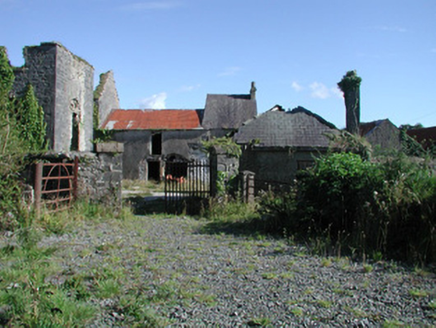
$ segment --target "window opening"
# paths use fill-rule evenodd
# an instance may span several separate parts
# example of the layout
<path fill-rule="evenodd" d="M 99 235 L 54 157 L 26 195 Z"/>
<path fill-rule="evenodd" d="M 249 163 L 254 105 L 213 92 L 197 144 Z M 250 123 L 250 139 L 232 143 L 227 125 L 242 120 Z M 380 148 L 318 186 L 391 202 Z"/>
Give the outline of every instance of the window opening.
<path fill-rule="evenodd" d="M 152 135 L 152 155 L 161 155 L 162 153 L 162 133 L 156 133 Z"/>

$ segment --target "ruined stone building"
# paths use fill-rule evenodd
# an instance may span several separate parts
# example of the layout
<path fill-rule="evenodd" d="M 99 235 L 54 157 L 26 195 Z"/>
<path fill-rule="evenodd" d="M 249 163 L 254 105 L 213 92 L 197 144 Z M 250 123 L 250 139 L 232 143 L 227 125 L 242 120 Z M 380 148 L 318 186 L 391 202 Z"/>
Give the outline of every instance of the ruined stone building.
<path fill-rule="evenodd" d="M 235 95 L 211 94 L 207 95 L 205 109 L 179 110 L 175 109 L 169 110 L 123 110 L 119 109 L 113 110 L 102 124 L 102 128 L 114 131 L 113 139 L 124 144 L 123 173 L 125 179 L 141 179 L 145 180 L 152 179 L 158 180 L 163 176 L 164 160 L 198 160 L 205 159 L 206 155 L 201 148 L 201 140 L 208 140 L 213 137 L 221 137 L 236 130 L 246 121 L 256 116 L 257 112 L 257 105 L 255 97 L 255 88 L 253 83 L 249 94 Z"/>
<path fill-rule="evenodd" d="M 277 181 L 290 183 L 295 177 L 297 171 L 312 165 L 315 157 L 326 153 L 329 147 L 329 134 L 336 134 L 338 131 L 334 125 L 328 122 L 321 117 L 302 107 L 298 107 L 288 112 L 278 105 L 268 111 L 247 122 L 240 127 L 234 138 L 237 143 L 243 146 L 243 152 L 240 163 L 240 171 L 246 170 L 255 173 L 258 180 L 271 181 Z"/>
<path fill-rule="evenodd" d="M 49 43 L 42 43 L 38 46 L 31 46 L 25 47 L 23 52 L 25 61 L 24 67 L 14 68 L 16 78 L 13 88 L 16 94 L 20 96 L 28 83 L 32 84 L 39 103 L 43 108 L 47 125 L 47 136 L 50 148 L 57 152 L 80 151 L 91 151 L 93 135 L 93 89 L 94 69 L 89 63 L 72 53 L 59 43 L 51 42 Z"/>

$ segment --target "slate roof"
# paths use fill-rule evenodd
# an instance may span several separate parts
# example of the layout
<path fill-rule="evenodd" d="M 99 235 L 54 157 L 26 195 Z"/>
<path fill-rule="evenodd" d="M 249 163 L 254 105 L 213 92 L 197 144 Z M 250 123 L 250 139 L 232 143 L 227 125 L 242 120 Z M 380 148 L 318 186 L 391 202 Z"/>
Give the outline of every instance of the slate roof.
<path fill-rule="evenodd" d="M 390 121 L 388 119 L 384 119 L 382 120 L 378 120 L 370 122 L 364 123 L 360 123 L 359 128 L 359 132 L 361 136 L 367 136 L 371 134 L 375 129 L 379 127 L 384 123 L 386 123 Z"/>
<path fill-rule="evenodd" d="M 255 99 L 251 99 L 251 95 L 234 95 L 212 94 L 207 94 L 204 117 L 202 125 L 205 129 L 237 129 L 241 124 L 257 115 L 257 103 Z"/>
<path fill-rule="evenodd" d="M 201 119 L 203 114 L 203 110 L 128 110 L 116 109 L 111 112 L 102 126 L 103 129 L 120 130 L 182 130 L 201 129 Z"/>
<path fill-rule="evenodd" d="M 337 132 L 336 127 L 319 116 L 302 107 L 298 107 L 291 111 L 274 110 L 266 112 L 249 121 L 244 125 L 240 127 L 238 131 L 235 135 L 235 141 L 240 144 L 247 144 L 254 140 L 259 140 L 258 146 L 263 147 L 329 147 L 329 140 L 324 134 Z"/>

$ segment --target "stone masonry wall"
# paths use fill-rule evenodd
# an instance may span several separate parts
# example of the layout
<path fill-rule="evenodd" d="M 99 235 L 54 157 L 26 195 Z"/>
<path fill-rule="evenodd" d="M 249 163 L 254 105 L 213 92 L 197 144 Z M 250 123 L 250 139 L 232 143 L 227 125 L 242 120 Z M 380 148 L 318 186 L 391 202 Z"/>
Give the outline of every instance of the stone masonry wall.
<path fill-rule="evenodd" d="M 57 45 L 56 78 L 56 105 L 55 125 L 54 134 L 55 138 L 54 151 L 70 151 L 73 135 L 73 117 L 79 120 L 78 125 L 79 134 L 78 139 L 78 151 L 90 151 L 94 148 L 92 143 L 93 135 L 93 82 L 94 70 L 92 66 L 82 59 L 73 54 L 61 45 Z"/>
<path fill-rule="evenodd" d="M 106 119 L 110 112 L 114 109 L 119 109 L 120 107 L 118 95 L 116 87 L 115 82 L 113 71 L 107 71 L 109 72 L 100 75 L 100 81 L 98 85 L 94 94 L 94 102 L 98 109 L 98 125 L 100 126 Z"/>
<path fill-rule="evenodd" d="M 78 181 L 78 197 L 85 197 L 93 201 L 102 203 L 108 205 L 112 205 L 117 207 L 121 207 L 121 194 L 122 188 L 121 184 L 122 180 L 122 153 L 117 153 L 102 152 L 98 153 L 79 153 L 80 159 Z"/>
<path fill-rule="evenodd" d="M 24 67 L 14 68 L 15 76 L 14 91 L 17 96 L 21 96 L 28 82 L 33 85 L 39 104 L 43 107 L 45 120 L 47 124 L 47 137 L 49 141 L 50 148 L 57 152 L 67 152 L 71 150 L 73 131 L 73 117 L 75 112 L 78 123 L 78 147 L 74 150 L 85 151 L 91 151 L 93 147 L 92 143 L 93 133 L 93 80 L 94 70 L 92 66 L 82 59 L 73 54 L 60 44 L 54 43 L 42 43 L 38 46 L 25 47 L 23 51 L 25 62 Z"/>
<path fill-rule="evenodd" d="M 53 147 L 54 133 L 55 101 L 55 83 L 56 75 L 55 71 L 56 63 L 56 45 L 44 43 L 39 46 L 24 47 L 23 54 L 26 64 L 22 67 L 14 69 L 15 76 L 15 80 L 13 88 L 16 96 L 20 97 L 29 83 L 34 87 L 35 94 L 39 103 L 44 108 L 44 116 L 47 127 L 47 137 L 50 142 L 50 147 Z"/>

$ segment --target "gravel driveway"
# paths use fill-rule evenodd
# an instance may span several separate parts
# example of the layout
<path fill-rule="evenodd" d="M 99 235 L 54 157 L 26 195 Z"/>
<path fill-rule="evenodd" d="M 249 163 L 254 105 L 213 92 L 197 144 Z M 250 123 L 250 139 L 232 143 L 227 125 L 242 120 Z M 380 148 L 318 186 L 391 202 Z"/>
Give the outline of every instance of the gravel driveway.
<path fill-rule="evenodd" d="M 434 275 L 423 270 L 409 269 L 390 262 L 382 262 L 365 266 L 361 263 L 353 263 L 346 259 L 325 258 L 310 256 L 304 247 L 289 245 L 286 241 L 262 237 L 236 236 L 223 233 L 202 233 L 208 222 L 189 218 L 152 218 L 139 216 L 136 220 L 125 222 L 114 221 L 91 223 L 68 235 L 47 237 L 41 242 L 41 246 L 55 246 L 65 272 L 77 272 L 81 270 L 111 270 L 123 273 L 123 289 L 128 290 L 133 288 L 147 296 L 149 310 L 173 327 L 204 327 L 209 326 L 232 327 L 241 326 L 306 327 L 436 327 L 436 281 Z M 93 302 L 102 309 L 91 327 L 130 326 L 134 323 L 127 313 L 121 313 L 118 297 Z"/>

